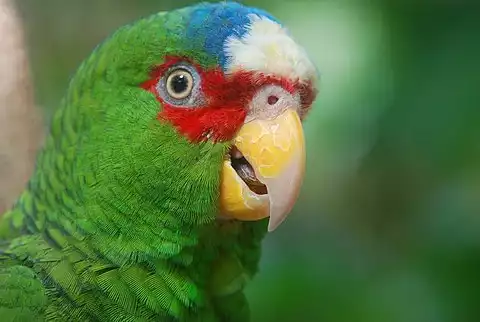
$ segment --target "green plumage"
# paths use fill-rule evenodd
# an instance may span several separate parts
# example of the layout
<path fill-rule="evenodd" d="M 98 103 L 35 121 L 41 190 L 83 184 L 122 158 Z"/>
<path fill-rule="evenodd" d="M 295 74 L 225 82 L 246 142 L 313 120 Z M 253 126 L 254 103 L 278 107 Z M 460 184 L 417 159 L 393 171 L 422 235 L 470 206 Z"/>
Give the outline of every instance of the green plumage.
<path fill-rule="evenodd" d="M 97 49 L 81 66 L 71 82 L 67 94 L 53 118 L 43 151 L 39 154 L 35 172 L 13 209 L 4 215 L 0 223 L 0 321 L 248 321 L 248 307 L 242 291 L 245 282 L 255 274 L 260 256 L 260 243 L 266 231 L 266 222 L 220 222 L 216 220 L 222 162 L 230 143 L 192 143 L 178 133 L 172 126 L 156 119 L 161 106 L 152 94 L 140 88 L 139 84 L 147 80 L 152 67 L 161 64 L 165 55 L 178 55 L 191 57 L 204 67 L 216 66 L 217 62 L 201 50 L 185 50 L 187 40 L 182 38 L 191 8 L 169 13 L 161 13 L 122 28 Z"/>

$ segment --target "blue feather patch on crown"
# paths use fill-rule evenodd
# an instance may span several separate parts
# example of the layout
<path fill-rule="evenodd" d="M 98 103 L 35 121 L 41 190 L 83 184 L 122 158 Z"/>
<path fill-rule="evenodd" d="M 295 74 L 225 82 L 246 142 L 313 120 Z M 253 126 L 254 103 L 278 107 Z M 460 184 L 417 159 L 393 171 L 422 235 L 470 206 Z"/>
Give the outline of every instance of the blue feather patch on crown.
<path fill-rule="evenodd" d="M 258 9 L 244 6 L 235 2 L 223 2 L 225 3 L 205 4 L 200 4 L 195 7 L 191 13 L 187 28 L 186 36 L 194 42 L 201 41 L 201 47 L 203 47 L 205 52 L 217 58 L 219 64 L 225 71 L 228 59 L 225 49 L 225 43 L 229 37 L 234 36 L 237 38 L 241 38 L 248 32 L 251 21 L 251 16 L 255 15 L 259 17 L 264 17 L 279 23 L 275 18 L 265 11 Z"/>

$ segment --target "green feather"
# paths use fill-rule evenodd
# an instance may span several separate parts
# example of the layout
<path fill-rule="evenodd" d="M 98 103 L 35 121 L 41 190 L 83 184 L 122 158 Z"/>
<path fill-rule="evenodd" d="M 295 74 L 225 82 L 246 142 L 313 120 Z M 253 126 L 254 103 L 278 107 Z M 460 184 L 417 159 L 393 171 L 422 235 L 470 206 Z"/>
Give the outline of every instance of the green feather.
<path fill-rule="evenodd" d="M 44 288 L 40 280 L 36 278 L 34 272 L 30 269 L 24 266 L 17 265 L 11 266 L 7 266 L 0 264 L 0 315 L 3 321 L 42 321 L 45 307 L 47 300 Z"/>

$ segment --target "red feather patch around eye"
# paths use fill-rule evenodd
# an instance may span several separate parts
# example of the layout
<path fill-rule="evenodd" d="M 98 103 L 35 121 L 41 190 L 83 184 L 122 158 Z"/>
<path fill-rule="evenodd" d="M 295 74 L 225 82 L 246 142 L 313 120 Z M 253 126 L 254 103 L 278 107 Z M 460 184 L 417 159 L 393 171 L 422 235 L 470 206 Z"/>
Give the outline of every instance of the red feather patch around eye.
<path fill-rule="evenodd" d="M 149 80 L 143 83 L 141 87 L 155 95 L 163 107 L 158 116 L 159 120 L 169 122 L 175 126 L 178 131 L 194 142 L 204 141 L 208 139 L 218 142 L 231 140 L 243 124 L 248 111 L 248 105 L 259 88 L 267 84 L 275 84 L 281 86 L 292 93 L 298 90 L 302 93 L 307 91 L 303 88 L 285 79 L 279 79 L 271 76 L 261 75 L 251 72 L 239 71 L 226 76 L 220 68 L 208 69 L 206 70 L 184 57 L 167 57 L 165 63 L 154 69 Z M 188 63 L 196 69 L 201 79 L 199 89 L 202 93 L 204 103 L 200 106 L 181 106 L 173 105 L 162 98 L 158 93 L 157 85 L 163 76 L 170 68 L 179 63 Z"/>

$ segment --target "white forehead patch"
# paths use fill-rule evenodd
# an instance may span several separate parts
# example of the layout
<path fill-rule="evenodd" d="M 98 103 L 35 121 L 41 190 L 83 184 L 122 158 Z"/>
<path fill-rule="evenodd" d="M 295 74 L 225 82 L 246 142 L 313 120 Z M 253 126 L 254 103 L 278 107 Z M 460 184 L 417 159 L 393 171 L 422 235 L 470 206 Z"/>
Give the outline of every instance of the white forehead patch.
<path fill-rule="evenodd" d="M 291 38 L 286 29 L 279 24 L 265 17 L 251 14 L 250 17 L 250 22 L 247 33 L 241 38 L 234 36 L 227 38 L 224 49 L 228 58 L 226 66 L 226 72 L 230 73 L 238 70 L 257 71 L 262 73 L 306 81 L 316 82 L 317 72 L 315 67 L 306 54 L 304 50 Z"/>

